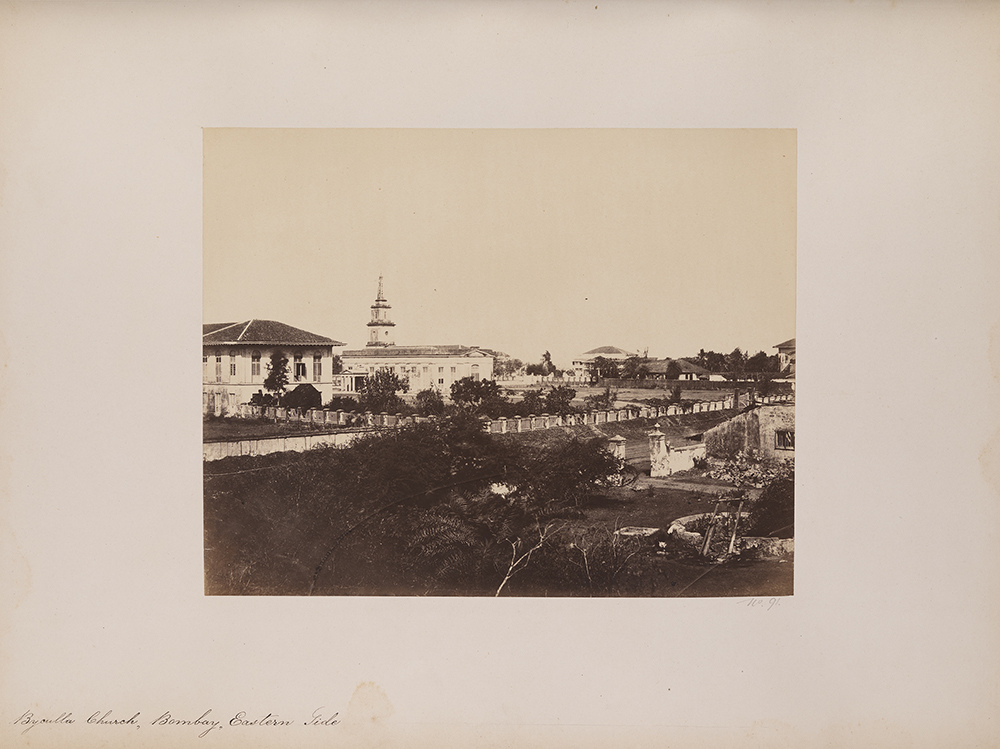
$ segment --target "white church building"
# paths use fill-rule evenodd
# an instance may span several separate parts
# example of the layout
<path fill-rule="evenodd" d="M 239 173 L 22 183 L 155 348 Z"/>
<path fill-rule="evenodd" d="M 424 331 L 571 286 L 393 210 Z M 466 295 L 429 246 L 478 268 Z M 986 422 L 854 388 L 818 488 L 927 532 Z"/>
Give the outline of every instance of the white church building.
<path fill-rule="evenodd" d="M 383 280 L 380 275 L 376 299 L 371 308 L 371 318 L 367 325 L 369 329 L 369 339 L 365 348 L 346 350 L 341 354 L 345 373 L 354 377 L 369 376 L 380 370 L 387 370 L 409 380 L 409 394 L 426 389 L 437 389 L 445 396 L 449 396 L 451 384 L 465 377 L 481 380 L 493 379 L 494 353 L 486 349 L 461 345 L 395 345 L 393 331 L 395 323 L 390 320 L 390 307 L 383 293 Z"/>

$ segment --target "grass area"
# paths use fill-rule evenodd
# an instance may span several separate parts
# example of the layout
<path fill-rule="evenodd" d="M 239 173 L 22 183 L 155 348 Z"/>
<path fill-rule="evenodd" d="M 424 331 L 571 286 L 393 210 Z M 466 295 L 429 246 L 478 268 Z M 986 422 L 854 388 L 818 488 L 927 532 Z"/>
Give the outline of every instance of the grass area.
<path fill-rule="evenodd" d="M 276 422 L 265 419 L 253 419 L 230 417 L 213 417 L 203 419 L 203 441 L 217 441 L 261 438 L 279 436 L 290 436 L 314 433 L 335 431 L 338 427 L 330 425 L 314 425 L 309 422 Z"/>

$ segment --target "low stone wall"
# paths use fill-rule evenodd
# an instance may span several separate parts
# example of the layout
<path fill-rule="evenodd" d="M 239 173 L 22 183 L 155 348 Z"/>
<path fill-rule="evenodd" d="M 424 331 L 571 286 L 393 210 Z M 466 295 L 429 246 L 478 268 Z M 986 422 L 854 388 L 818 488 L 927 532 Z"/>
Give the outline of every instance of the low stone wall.
<path fill-rule="evenodd" d="M 340 410 L 310 409 L 300 413 L 300 410 L 269 406 L 265 407 L 247 404 L 241 404 L 230 416 L 238 418 L 265 419 L 275 422 L 298 422 L 324 426 L 350 426 L 389 427 L 429 421 L 429 418 L 416 416 L 405 416 L 401 414 L 373 413 L 369 412 L 357 413 Z"/>
<path fill-rule="evenodd" d="M 294 409 L 243 404 L 238 407 L 233 416 L 244 418 L 266 419 L 275 422 L 299 422 L 316 426 L 352 427 L 335 432 L 204 443 L 203 454 L 206 461 L 241 455 L 259 455 L 285 451 L 303 451 L 318 446 L 349 444 L 358 434 L 377 428 L 391 428 L 432 421 L 432 417 L 406 416 L 399 414 L 379 414 L 311 409 L 302 413 Z M 732 408 L 732 397 L 721 400 L 657 407 L 630 405 L 623 408 L 557 415 L 544 414 L 484 420 L 484 430 L 496 434 L 517 433 L 569 426 L 602 424 L 649 418 L 716 411 Z M 687 470 L 694 467 L 694 459 L 705 455 L 704 443 L 670 449 L 670 472 Z M 773 396 L 761 401 L 767 403 L 779 403 L 788 400 L 791 396 Z"/>
<path fill-rule="evenodd" d="M 291 451 L 300 452 L 317 447 L 342 447 L 348 445 L 359 437 L 372 431 L 370 428 L 341 430 L 336 432 L 289 436 L 282 436 L 203 443 L 203 460 L 208 462 L 229 457 L 266 455 L 271 453 Z"/>
<path fill-rule="evenodd" d="M 718 411 L 733 408 L 732 395 L 723 399 L 655 407 L 631 405 L 620 408 L 559 415 L 546 414 L 501 418 L 484 422 L 484 430 L 500 434 L 532 431 L 557 427 L 607 423 L 646 418 Z M 338 410 L 311 409 L 300 414 L 298 410 L 275 407 L 266 407 L 244 404 L 237 407 L 232 415 L 239 418 L 263 418 L 277 422 L 301 422 L 315 425 L 346 426 L 390 427 L 430 421 L 430 417 L 408 416 L 393 414 L 355 413 Z M 782 403 L 792 399 L 791 395 L 777 395 L 758 399 L 761 404 Z"/>
<path fill-rule="evenodd" d="M 737 535 L 736 550 L 741 551 L 752 549 L 757 549 L 762 558 L 771 559 L 783 557 L 794 552 L 794 539 L 785 539 L 764 537 L 741 536 Z M 703 534 L 686 530 L 694 521 L 711 517 L 712 513 L 700 513 L 678 518 L 671 522 L 667 530 L 667 534 L 692 547 L 700 547 L 704 539 Z M 749 512 L 740 512 L 741 524 L 749 517 Z"/>
<path fill-rule="evenodd" d="M 671 473 L 694 469 L 694 462 L 696 458 L 704 458 L 706 454 L 705 444 L 701 443 L 678 447 L 671 447 L 668 454 L 668 458 L 669 468 Z"/>

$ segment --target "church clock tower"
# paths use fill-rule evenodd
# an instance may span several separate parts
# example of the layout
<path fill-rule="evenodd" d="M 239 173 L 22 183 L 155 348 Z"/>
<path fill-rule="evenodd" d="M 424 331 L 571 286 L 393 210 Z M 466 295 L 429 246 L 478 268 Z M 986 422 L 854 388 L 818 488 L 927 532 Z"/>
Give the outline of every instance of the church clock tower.
<path fill-rule="evenodd" d="M 389 311 L 391 307 L 383 296 L 383 279 L 380 274 L 377 295 L 375 302 L 371 307 L 371 319 L 368 325 L 370 331 L 369 340 L 366 346 L 387 346 L 394 345 L 392 330 L 395 324 L 389 320 Z"/>

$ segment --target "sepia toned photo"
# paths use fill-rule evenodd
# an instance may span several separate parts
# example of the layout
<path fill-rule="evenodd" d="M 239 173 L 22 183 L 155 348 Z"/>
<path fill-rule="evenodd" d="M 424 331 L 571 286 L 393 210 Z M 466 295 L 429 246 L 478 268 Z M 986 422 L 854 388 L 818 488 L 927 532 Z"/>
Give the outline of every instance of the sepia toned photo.
<path fill-rule="evenodd" d="M 15 0 L 0 7 L 0 511 L 2 747 L 617 747 L 996 747 L 1000 709 L 1000 502 L 1000 220 L 1000 85 L 996 3 L 547 2 L 41 3 Z M 201 330 L 201 382 L 193 348 Z"/>
<path fill-rule="evenodd" d="M 588 597 L 758 597 L 765 606 L 794 591 L 796 133 L 792 130 L 339 130 L 206 129 L 204 133 L 204 306 L 202 383 L 206 594 Z"/>

